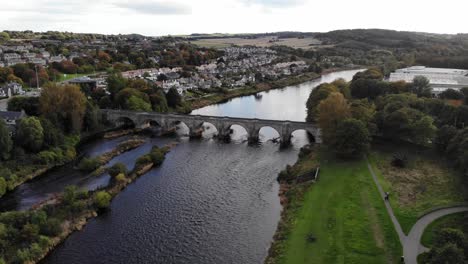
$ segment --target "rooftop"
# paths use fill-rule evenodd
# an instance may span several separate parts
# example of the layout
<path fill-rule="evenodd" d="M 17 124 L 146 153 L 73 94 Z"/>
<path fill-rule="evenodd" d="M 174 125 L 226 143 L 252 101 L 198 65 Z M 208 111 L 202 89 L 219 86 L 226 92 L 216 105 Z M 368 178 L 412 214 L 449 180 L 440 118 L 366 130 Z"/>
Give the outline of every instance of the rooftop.
<path fill-rule="evenodd" d="M 462 75 L 468 75 L 468 70 L 460 69 L 440 68 L 434 68 L 422 66 L 414 66 L 410 67 L 396 70 L 397 73 L 412 73 L 439 74 L 443 74 Z"/>

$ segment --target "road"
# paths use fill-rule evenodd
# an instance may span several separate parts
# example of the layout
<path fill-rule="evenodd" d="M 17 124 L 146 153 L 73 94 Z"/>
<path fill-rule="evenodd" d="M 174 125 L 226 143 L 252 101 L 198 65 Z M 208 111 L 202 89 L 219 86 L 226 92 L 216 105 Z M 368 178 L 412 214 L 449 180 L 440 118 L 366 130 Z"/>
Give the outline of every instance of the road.
<path fill-rule="evenodd" d="M 417 264 L 417 256 L 429 250 L 422 245 L 421 244 L 421 238 L 427 226 L 434 221 L 444 216 L 456 213 L 468 211 L 468 206 L 463 206 L 439 209 L 431 212 L 421 217 L 414 225 L 407 236 L 403 231 L 400 224 L 395 216 L 390 203 L 384 199 L 385 195 L 382 187 L 378 181 L 377 177 L 369 162 L 367 161 L 368 168 L 383 200 L 385 204 L 387 211 L 390 216 L 403 248 L 404 259 L 406 264 Z"/>

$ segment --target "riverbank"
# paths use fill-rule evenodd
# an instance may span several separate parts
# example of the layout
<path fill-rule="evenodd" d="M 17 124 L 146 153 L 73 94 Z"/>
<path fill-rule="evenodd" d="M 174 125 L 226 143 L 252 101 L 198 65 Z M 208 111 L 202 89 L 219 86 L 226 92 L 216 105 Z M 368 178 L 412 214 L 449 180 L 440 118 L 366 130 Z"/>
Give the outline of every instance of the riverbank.
<path fill-rule="evenodd" d="M 397 263 L 402 251 L 397 235 L 393 228 L 392 222 L 386 213 L 384 204 L 380 198 L 364 160 L 345 162 L 336 160 L 321 149 L 314 149 L 311 153 L 300 156 L 296 164 L 289 169 L 287 173 L 289 181 L 280 181 L 282 199 L 284 206 L 280 221 L 265 263 L 269 264 L 278 263 Z M 320 162 L 320 176 L 316 183 L 298 183 L 294 180 L 306 168 L 317 166 Z"/>
<path fill-rule="evenodd" d="M 187 107 L 190 111 L 204 107 L 209 105 L 222 103 L 234 98 L 253 95 L 262 92 L 274 89 L 278 89 L 299 84 L 317 79 L 322 76 L 318 74 L 313 72 L 309 72 L 300 75 L 278 80 L 265 83 L 256 84 L 255 86 L 248 86 L 231 90 L 227 90 L 223 93 L 210 94 L 201 98 L 195 98 L 192 100 L 187 100 L 186 102 L 188 106 Z"/>
<path fill-rule="evenodd" d="M 138 158 L 135 168 L 128 174 L 123 172 L 113 178 L 110 184 L 106 187 L 92 192 L 80 191 L 72 187 L 67 188 L 63 194 L 58 195 L 52 200 L 47 202 L 33 210 L 22 212 L 8 212 L 0 214 L 0 222 L 7 232 L 11 232 L 18 235 L 24 234 L 25 230 L 31 231 L 26 239 L 13 239 L 4 250 L 4 254 L 0 258 L 0 263 L 37 263 L 44 258 L 74 232 L 83 228 L 90 219 L 95 217 L 101 213 L 105 213 L 110 205 L 111 200 L 135 180 L 163 162 L 166 154 L 170 150 L 170 146 L 162 148 L 154 147 L 149 153 Z M 23 222 L 18 230 L 17 221 Z M 19 245 L 13 241 L 20 241 Z M 22 232 L 13 232 L 13 230 L 17 230 Z M 26 222 L 19 220 L 24 218 Z"/>
<path fill-rule="evenodd" d="M 107 139 L 115 138 L 135 132 L 134 130 L 123 130 L 108 129 L 89 134 L 78 136 L 70 136 L 66 137 L 65 143 L 58 147 L 44 150 L 36 154 L 29 154 L 25 156 L 20 160 L 12 160 L 3 162 L 0 166 L 0 175 L 6 179 L 6 186 L 5 193 L 0 193 L 0 198 L 6 194 L 13 191 L 20 186 L 25 183 L 43 175 L 55 169 L 74 163 L 82 157 L 82 155 L 78 154 L 80 147 L 86 143 L 102 138 Z"/>

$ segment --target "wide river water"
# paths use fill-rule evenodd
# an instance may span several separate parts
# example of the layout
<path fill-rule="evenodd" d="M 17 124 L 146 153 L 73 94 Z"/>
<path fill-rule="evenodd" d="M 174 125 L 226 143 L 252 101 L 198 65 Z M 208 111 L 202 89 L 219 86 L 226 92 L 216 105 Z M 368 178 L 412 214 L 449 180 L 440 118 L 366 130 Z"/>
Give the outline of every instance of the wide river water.
<path fill-rule="evenodd" d="M 123 162 L 131 169 L 137 157 L 149 151 L 152 145 L 162 146 L 177 141 L 161 167 L 154 169 L 140 178 L 115 197 L 108 212 L 90 221 L 83 230 L 74 233 L 45 259 L 42 263 L 64 263 L 69 264 L 100 263 L 263 263 L 280 217 L 281 207 L 278 195 L 277 174 L 288 164 L 293 164 L 297 159 L 298 149 L 310 141 L 304 131 L 298 131 L 293 134 L 292 147 L 284 149 L 269 139 L 277 137 L 277 133 L 271 128 L 261 129 L 261 145 L 250 146 L 245 142 L 246 136 L 242 128 L 233 126 L 232 142 L 228 144 L 219 142 L 215 139 L 189 140 L 185 138 L 147 138 L 145 145 L 114 158 L 110 163 Z M 306 114 L 305 103 L 312 89 L 321 83 L 341 78 L 350 80 L 357 71 L 344 71 L 325 75 L 320 79 L 295 86 L 263 92 L 256 96 L 236 98 L 228 102 L 196 110 L 191 114 L 304 121 Z M 70 167 L 63 167 L 23 185 L 0 200 L 0 208 L 4 210 L 18 209 L 23 210 L 61 190 L 67 185 L 74 184 L 89 190 L 108 183 L 109 176 L 94 177 L 76 172 Z M 94 156 L 110 150 L 126 138 L 94 142 L 84 146 L 83 151 L 87 156 Z M 207 125 L 205 135 L 215 130 Z"/>

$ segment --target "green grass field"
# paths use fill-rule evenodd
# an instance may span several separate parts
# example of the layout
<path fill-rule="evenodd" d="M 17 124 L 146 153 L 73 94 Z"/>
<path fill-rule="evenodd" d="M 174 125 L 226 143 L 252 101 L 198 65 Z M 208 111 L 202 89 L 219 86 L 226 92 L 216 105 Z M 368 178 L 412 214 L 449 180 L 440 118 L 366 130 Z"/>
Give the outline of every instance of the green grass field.
<path fill-rule="evenodd" d="M 399 151 L 405 151 L 410 159 L 407 168 L 397 168 L 391 165 L 392 156 L 394 152 L 390 149 L 375 149 L 370 156 L 371 161 L 381 184 L 385 191 L 390 191 L 390 201 L 395 214 L 401 225 L 404 232 L 407 234 L 420 217 L 424 214 L 434 209 L 455 205 L 463 204 L 466 200 L 466 191 L 463 186 L 461 175 L 457 172 L 447 166 L 444 161 L 430 153 L 409 149 L 399 146 Z"/>
<path fill-rule="evenodd" d="M 57 78 L 57 82 L 61 82 L 76 78 L 85 76 L 89 76 L 91 74 L 87 73 L 89 74 L 60 74 L 60 76 L 58 80 Z"/>
<path fill-rule="evenodd" d="M 422 239 L 422 244 L 430 249 L 433 245 L 435 236 L 436 236 L 437 232 L 445 228 L 453 228 L 461 230 L 468 238 L 468 213 L 457 213 L 440 218 L 435 221 L 428 226 L 424 232 Z"/>
<path fill-rule="evenodd" d="M 270 263 L 286 263 L 290 264 L 301 263 L 397 263 L 401 254 L 401 245 L 381 198 L 369 172 L 365 160 L 351 162 L 321 161 L 321 171 L 319 181 L 306 189 L 303 198 L 298 201 L 290 201 L 297 205 L 297 209 L 291 211 L 289 232 L 285 232 L 284 239 L 277 247 L 277 254 Z M 315 242 L 310 242 L 306 239 L 310 234 L 317 238 Z M 301 189 L 300 185 L 292 188 Z"/>

